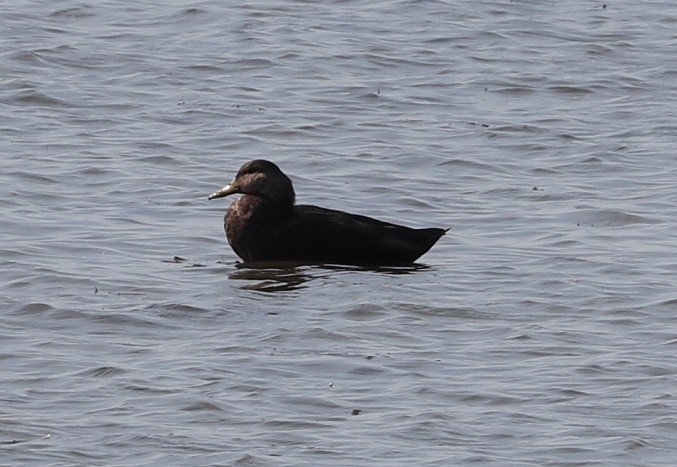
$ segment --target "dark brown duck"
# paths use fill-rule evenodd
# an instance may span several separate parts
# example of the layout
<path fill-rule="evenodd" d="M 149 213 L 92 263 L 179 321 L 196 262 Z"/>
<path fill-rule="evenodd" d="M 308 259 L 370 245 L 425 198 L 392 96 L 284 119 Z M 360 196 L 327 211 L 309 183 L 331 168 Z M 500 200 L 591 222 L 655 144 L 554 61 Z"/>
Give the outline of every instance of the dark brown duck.
<path fill-rule="evenodd" d="M 291 181 L 274 163 L 264 160 L 254 160 L 243 165 L 232 182 L 209 196 L 210 200 L 238 193 L 244 195 L 231 204 L 224 218 L 224 225 L 228 241 L 236 254 L 246 262 L 281 261 L 358 265 L 404 265 L 412 263 L 429 250 L 447 230 L 439 228 L 416 229 L 385 222 L 364 216 L 308 205 L 295 205 L 295 193 Z"/>

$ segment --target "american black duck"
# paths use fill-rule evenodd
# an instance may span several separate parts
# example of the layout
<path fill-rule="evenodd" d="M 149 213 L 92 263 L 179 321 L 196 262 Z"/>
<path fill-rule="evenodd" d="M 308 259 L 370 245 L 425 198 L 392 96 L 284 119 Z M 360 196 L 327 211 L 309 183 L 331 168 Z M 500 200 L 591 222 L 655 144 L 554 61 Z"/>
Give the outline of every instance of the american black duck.
<path fill-rule="evenodd" d="M 308 205 L 295 205 L 295 192 L 291 181 L 274 163 L 264 160 L 253 160 L 243 165 L 232 182 L 209 196 L 209 200 L 236 194 L 243 195 L 230 206 L 223 220 L 228 241 L 236 254 L 246 262 L 270 262 L 285 261 L 353 265 L 410 265 L 430 249 L 447 230 L 439 228 L 415 229 L 381 221 L 369 217 Z"/>

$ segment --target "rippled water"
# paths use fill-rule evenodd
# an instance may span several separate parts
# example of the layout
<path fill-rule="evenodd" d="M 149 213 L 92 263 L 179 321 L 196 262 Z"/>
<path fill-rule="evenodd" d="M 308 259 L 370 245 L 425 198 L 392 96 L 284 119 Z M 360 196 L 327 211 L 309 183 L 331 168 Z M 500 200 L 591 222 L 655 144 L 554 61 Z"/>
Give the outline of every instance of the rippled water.
<path fill-rule="evenodd" d="M 0 457 L 5 465 L 554 465 L 671 465 L 677 456 L 677 319 L 677 168 L 676 81 L 677 7 L 670 2 L 296 2 L 74 2 L 17 1 L 4 6 L 0 27 L 1 202 Z M 229 180 L 243 162 L 255 158 L 273 159 L 293 178 L 300 202 L 360 213 L 416 227 L 452 227 L 417 267 L 384 270 L 335 267 L 246 268 L 239 265 L 222 232 L 222 216 L 229 202 L 206 201 L 206 196 Z"/>

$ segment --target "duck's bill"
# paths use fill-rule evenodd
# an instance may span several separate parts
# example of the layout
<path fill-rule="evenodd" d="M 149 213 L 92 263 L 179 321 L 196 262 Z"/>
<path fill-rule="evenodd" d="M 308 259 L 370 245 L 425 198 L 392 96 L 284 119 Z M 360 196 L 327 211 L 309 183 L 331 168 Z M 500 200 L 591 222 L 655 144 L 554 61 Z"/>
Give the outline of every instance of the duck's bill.
<path fill-rule="evenodd" d="M 219 190 L 211 194 L 208 198 L 210 200 L 225 197 L 238 192 L 239 188 L 233 181 Z"/>

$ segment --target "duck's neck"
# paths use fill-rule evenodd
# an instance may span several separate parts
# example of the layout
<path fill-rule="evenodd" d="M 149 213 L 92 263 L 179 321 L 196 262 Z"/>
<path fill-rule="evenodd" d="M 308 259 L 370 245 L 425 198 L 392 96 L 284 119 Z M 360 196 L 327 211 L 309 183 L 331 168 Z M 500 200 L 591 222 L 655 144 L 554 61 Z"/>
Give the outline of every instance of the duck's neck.
<path fill-rule="evenodd" d="M 226 216 L 226 224 L 233 222 L 242 226 L 245 230 L 267 228 L 284 222 L 292 214 L 293 208 L 293 204 L 277 202 L 265 197 L 253 195 L 244 195 L 232 203 Z"/>
<path fill-rule="evenodd" d="M 267 245 L 272 237 L 276 235 L 280 228 L 293 214 L 293 205 L 276 203 L 269 199 L 253 195 L 245 195 L 232 203 L 224 219 L 225 229 L 229 243 L 238 255 L 246 261 L 251 261 L 256 258 L 265 257 Z"/>

